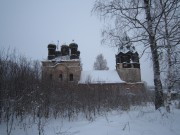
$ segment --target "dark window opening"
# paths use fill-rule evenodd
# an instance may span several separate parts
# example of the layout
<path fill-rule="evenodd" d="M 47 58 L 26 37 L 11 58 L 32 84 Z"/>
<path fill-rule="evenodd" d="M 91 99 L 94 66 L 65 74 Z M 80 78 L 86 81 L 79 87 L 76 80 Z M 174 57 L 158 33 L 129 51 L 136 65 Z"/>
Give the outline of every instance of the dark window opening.
<path fill-rule="evenodd" d="M 49 77 L 50 80 L 52 80 L 52 74 L 50 74 Z"/>
<path fill-rule="evenodd" d="M 70 74 L 69 79 L 71 81 L 73 81 L 73 74 Z"/>
<path fill-rule="evenodd" d="M 59 74 L 59 80 L 62 81 L 63 81 L 63 75 L 61 74 Z"/>

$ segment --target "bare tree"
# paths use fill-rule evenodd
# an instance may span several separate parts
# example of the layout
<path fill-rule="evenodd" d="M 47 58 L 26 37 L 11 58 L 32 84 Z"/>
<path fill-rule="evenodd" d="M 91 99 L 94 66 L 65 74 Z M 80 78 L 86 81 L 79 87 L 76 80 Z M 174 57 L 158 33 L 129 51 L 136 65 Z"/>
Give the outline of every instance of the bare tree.
<path fill-rule="evenodd" d="M 160 44 L 161 44 L 160 48 L 163 49 L 163 55 L 165 56 L 165 60 L 161 63 L 166 67 L 162 67 L 165 69 L 166 79 L 167 89 L 167 93 L 166 108 L 169 113 L 170 111 L 170 106 L 171 96 L 171 92 L 174 86 L 176 78 L 174 75 L 175 75 L 173 72 L 174 69 L 176 64 L 178 64 L 173 60 L 178 56 L 175 56 L 176 53 L 178 49 L 178 45 L 180 45 L 180 38 L 179 34 L 180 32 L 179 27 L 180 23 L 180 19 L 178 11 L 180 11 L 180 1 L 176 0 L 159 0 L 159 3 L 155 3 L 159 10 L 162 16 L 162 21 L 161 19 L 159 27 L 157 31 L 157 32 Z"/>
<path fill-rule="evenodd" d="M 100 54 L 96 57 L 96 61 L 94 63 L 93 69 L 96 70 L 109 70 L 109 68 L 107 66 L 107 61 L 106 60 L 102 54 Z"/>
<path fill-rule="evenodd" d="M 104 0 L 97 0 L 95 3 L 93 10 L 101 16 L 106 18 L 110 17 L 111 19 L 114 18 L 115 24 L 115 28 L 110 28 L 104 32 L 106 36 L 106 39 L 110 39 L 111 43 L 114 43 L 115 47 L 118 44 L 120 35 L 119 36 L 120 31 L 127 32 L 125 33 L 130 33 L 131 38 L 131 42 L 134 42 L 143 43 L 146 48 L 150 48 L 152 57 L 153 67 L 154 82 L 155 88 L 155 108 L 157 109 L 162 106 L 164 105 L 163 98 L 162 85 L 160 75 L 160 71 L 159 56 L 157 40 L 158 39 L 157 34 L 158 27 L 162 18 L 162 12 L 159 12 L 159 11 L 154 3 L 158 2 L 154 0 L 136 0 L 138 1 L 130 0 L 110 0 L 112 1 Z"/>
<path fill-rule="evenodd" d="M 0 114 L 2 118 L 0 120 L 5 120 L 6 124 L 6 131 L 8 135 L 10 135 L 13 129 L 13 125 L 16 118 L 21 118 L 22 122 L 27 113 L 29 114 L 32 112 L 34 105 L 33 107 L 33 102 L 38 100 L 37 96 L 36 95 L 39 90 L 40 82 L 40 75 L 39 77 L 40 71 L 37 69 L 40 69 L 39 62 L 33 62 L 29 60 L 23 56 L 18 55 L 14 49 L 14 51 L 8 50 L 0 50 L 0 70 L 1 74 L 0 79 Z"/>

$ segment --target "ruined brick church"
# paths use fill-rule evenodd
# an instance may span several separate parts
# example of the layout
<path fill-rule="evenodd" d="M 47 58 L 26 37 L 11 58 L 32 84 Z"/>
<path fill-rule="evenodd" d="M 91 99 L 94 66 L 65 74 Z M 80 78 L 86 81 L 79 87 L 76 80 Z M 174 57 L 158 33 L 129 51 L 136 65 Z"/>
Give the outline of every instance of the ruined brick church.
<path fill-rule="evenodd" d="M 116 69 L 114 70 L 104 70 L 84 71 L 82 70 L 82 66 L 80 60 L 80 52 L 78 49 L 78 44 L 77 44 L 73 42 L 74 43 L 72 43 L 68 45 L 62 45 L 60 49 L 58 50 L 55 44 L 49 44 L 48 47 L 48 55 L 47 60 L 42 61 L 42 77 L 47 77 L 50 79 L 55 81 L 60 84 L 74 84 L 74 86 L 77 86 L 88 85 L 88 87 L 102 87 L 102 84 L 105 89 L 112 89 L 116 88 L 121 89 L 137 89 L 142 90 L 144 89 L 144 85 L 141 81 L 140 65 L 139 61 L 139 57 L 138 53 L 135 49 L 135 47 L 128 43 L 126 45 L 120 46 L 119 46 L 117 54 L 115 55 L 116 61 Z M 125 41 L 127 40 L 126 38 Z"/>

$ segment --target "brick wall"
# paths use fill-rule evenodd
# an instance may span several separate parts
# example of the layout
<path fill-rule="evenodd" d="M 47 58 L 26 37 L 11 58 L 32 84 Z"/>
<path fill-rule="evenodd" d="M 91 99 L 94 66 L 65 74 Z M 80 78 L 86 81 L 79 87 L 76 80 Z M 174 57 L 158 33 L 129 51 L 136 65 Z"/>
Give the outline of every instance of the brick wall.
<path fill-rule="evenodd" d="M 77 88 L 84 90 L 82 89 L 98 90 L 101 89 L 101 90 L 105 89 L 103 90 L 116 90 L 124 92 L 128 92 L 136 94 L 137 93 L 144 93 L 145 91 L 144 83 L 113 83 L 111 84 L 79 84 L 78 83 Z"/>

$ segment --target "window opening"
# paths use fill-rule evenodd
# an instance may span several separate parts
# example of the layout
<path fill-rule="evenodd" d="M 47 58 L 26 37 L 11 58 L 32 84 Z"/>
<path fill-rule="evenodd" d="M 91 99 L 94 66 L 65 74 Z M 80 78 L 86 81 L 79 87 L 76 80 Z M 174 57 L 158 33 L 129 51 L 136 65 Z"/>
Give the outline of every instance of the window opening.
<path fill-rule="evenodd" d="M 61 74 L 59 74 L 59 80 L 62 81 L 63 81 L 63 75 Z"/>
<path fill-rule="evenodd" d="M 52 80 L 52 74 L 50 74 L 49 77 L 50 80 Z"/>
<path fill-rule="evenodd" d="M 69 80 L 72 81 L 73 81 L 73 74 L 70 74 L 69 78 L 70 76 Z"/>

